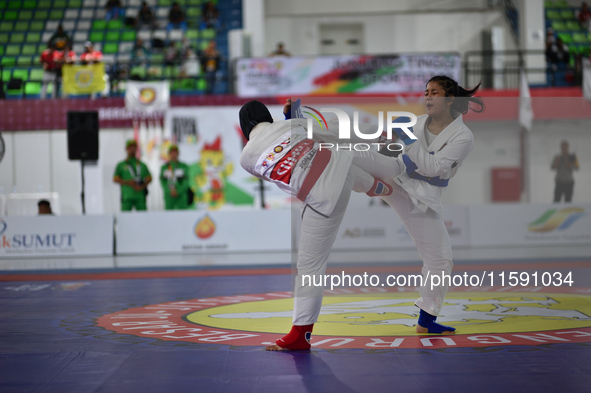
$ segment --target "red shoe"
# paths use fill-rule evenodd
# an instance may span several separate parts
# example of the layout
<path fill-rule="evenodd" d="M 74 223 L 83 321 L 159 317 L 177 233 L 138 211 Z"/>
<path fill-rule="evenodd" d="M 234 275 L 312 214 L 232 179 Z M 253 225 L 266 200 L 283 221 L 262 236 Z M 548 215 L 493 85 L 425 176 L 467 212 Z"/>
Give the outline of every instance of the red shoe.
<path fill-rule="evenodd" d="M 310 350 L 311 346 L 310 342 L 311 338 L 311 334 L 313 329 L 314 324 L 309 325 L 299 326 L 294 325 L 291 330 L 287 335 L 280 339 L 276 340 L 276 344 L 280 347 L 289 350 Z"/>

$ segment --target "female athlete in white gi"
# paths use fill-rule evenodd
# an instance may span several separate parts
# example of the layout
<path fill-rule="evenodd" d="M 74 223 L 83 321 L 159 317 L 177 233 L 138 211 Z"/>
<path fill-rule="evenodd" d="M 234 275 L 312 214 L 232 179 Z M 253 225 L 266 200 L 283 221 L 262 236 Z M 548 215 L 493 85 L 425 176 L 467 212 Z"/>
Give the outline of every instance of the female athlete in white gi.
<path fill-rule="evenodd" d="M 245 170 L 258 178 L 274 183 L 280 188 L 305 203 L 302 216 L 295 288 L 293 327 L 289 334 L 266 349 L 271 350 L 310 350 L 310 334 L 320 312 L 324 287 L 304 286 L 301 279 L 305 275 L 322 277 L 325 273 L 327 261 L 348 203 L 351 191 L 363 192 L 371 196 L 385 196 L 390 194 L 394 185 L 393 178 L 402 173 L 403 166 L 398 160 L 372 152 L 341 151 L 333 152 L 319 147 L 318 142 L 336 140 L 339 133 L 332 128 L 314 130 L 314 140 L 307 139 L 307 120 L 296 118 L 292 120 L 274 122 L 266 106 L 258 101 L 251 101 L 240 109 L 240 123 L 243 134 L 248 141 L 241 154 L 240 163 Z M 285 117 L 290 117 L 291 101 L 284 108 Z M 387 183 L 379 179 L 390 179 Z"/>
<path fill-rule="evenodd" d="M 403 133 L 397 132 L 401 140 L 406 144 L 405 153 L 400 157 L 406 166 L 405 172 L 396 178 L 393 194 L 382 197 L 396 212 L 414 240 L 423 263 L 422 270 L 424 281 L 420 291 L 421 296 L 415 303 L 420 310 L 416 332 L 424 333 L 451 334 L 455 332 L 455 328 L 438 324 L 435 321 L 440 312 L 448 287 L 444 284 L 431 288 L 431 277 L 435 276 L 450 275 L 453 266 L 451 244 L 449 236 L 442 218 L 443 210 L 441 199 L 443 191 L 473 148 L 473 134 L 463 122 L 462 114 L 466 114 L 470 108 L 478 113 L 485 109 L 481 98 L 473 97 L 480 85 L 471 90 L 466 90 L 459 86 L 457 82 L 446 76 L 435 76 L 428 81 L 425 92 L 426 115 L 419 116 L 414 129 L 415 141 Z M 472 108 L 469 102 L 474 102 L 479 108 Z"/>

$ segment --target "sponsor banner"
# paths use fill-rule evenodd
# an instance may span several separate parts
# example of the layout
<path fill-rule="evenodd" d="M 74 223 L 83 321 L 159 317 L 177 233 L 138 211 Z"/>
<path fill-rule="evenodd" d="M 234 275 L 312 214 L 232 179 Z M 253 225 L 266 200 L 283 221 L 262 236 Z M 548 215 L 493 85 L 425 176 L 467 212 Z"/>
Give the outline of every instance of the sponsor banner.
<path fill-rule="evenodd" d="M 170 94 L 169 81 L 151 82 L 145 82 L 129 81 L 126 84 L 125 99 L 125 108 L 133 112 L 145 112 L 150 113 L 165 110 L 170 107 Z"/>
<path fill-rule="evenodd" d="M 261 205 L 260 194 L 261 181 L 244 170 L 240 164 L 240 156 L 244 145 L 238 114 L 240 107 L 235 106 L 174 108 L 167 111 L 164 123 L 164 134 L 160 141 L 148 135 L 145 151 L 149 153 L 151 149 L 161 154 L 151 155 L 155 161 L 146 160 L 153 163 L 154 171 L 159 171 L 160 167 L 168 158 L 168 149 L 171 143 L 177 144 L 179 148 L 179 159 L 189 166 L 189 183 L 194 195 L 194 206 L 199 209 L 224 209 L 228 207 Z M 264 187 L 264 199 L 266 208 L 289 207 L 290 196 L 272 184 L 266 183 Z M 270 105 L 269 110 L 276 119 L 283 119 L 282 106 Z"/>
<path fill-rule="evenodd" d="M 589 244 L 591 240 L 591 204 L 542 204 L 538 205 L 516 204 L 504 204 L 500 205 L 486 205 L 470 206 L 469 216 L 471 236 L 471 246 L 526 245 L 538 244 L 542 245 L 559 244 Z"/>
<path fill-rule="evenodd" d="M 348 209 L 339 230 L 339 233 L 333 247 L 334 249 L 349 250 L 407 248 L 414 248 L 415 244 L 397 215 L 389 206 L 376 206 L 368 208 L 352 208 Z M 453 246 L 470 246 L 468 210 L 466 206 L 447 206 L 444 213 L 444 221 Z"/>
<path fill-rule="evenodd" d="M 0 217 L 0 258 L 52 256 L 113 255 L 113 215 L 87 215 L 85 216 L 51 216 L 29 217 Z"/>
<path fill-rule="evenodd" d="M 238 60 L 236 67 L 238 96 L 249 97 L 281 95 L 337 94 L 368 93 L 391 93 L 423 91 L 425 83 L 431 76 L 445 74 L 459 81 L 461 61 L 458 53 L 443 54 L 364 55 L 299 57 L 246 58 Z"/>
<path fill-rule="evenodd" d="M 181 211 L 134 213 L 121 213 L 116 216 L 117 226 L 116 236 L 117 254 L 182 253 L 208 253 L 254 251 L 289 251 L 291 246 L 291 218 L 289 208 L 264 211 L 254 210 L 212 211 L 195 212 Z"/>
<path fill-rule="evenodd" d="M 63 66 L 62 70 L 63 80 L 63 89 L 65 94 L 84 94 L 97 93 L 103 91 L 105 88 L 105 82 L 104 78 L 105 72 L 105 67 L 103 62 L 87 65 L 71 65 L 67 64 Z"/>

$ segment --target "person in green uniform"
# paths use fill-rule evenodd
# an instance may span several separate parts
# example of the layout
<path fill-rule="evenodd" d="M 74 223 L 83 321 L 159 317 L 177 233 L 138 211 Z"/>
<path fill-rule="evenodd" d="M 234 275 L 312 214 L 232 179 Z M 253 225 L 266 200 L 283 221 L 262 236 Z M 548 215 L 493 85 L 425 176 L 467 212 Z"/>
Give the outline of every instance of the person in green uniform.
<path fill-rule="evenodd" d="M 135 140 L 131 139 L 126 142 L 127 159 L 117 164 L 114 175 L 113 181 L 121 185 L 121 211 L 131 211 L 134 206 L 137 211 L 143 211 L 147 210 L 146 202 L 147 190 L 147 186 L 152 180 L 151 175 L 146 165 L 136 158 L 137 144 Z"/>
<path fill-rule="evenodd" d="M 165 207 L 166 210 L 180 210 L 189 208 L 189 190 L 188 167 L 185 163 L 178 161 L 179 152 L 177 145 L 171 145 L 169 149 L 169 162 L 162 165 L 160 173 L 160 181 L 164 191 Z"/>

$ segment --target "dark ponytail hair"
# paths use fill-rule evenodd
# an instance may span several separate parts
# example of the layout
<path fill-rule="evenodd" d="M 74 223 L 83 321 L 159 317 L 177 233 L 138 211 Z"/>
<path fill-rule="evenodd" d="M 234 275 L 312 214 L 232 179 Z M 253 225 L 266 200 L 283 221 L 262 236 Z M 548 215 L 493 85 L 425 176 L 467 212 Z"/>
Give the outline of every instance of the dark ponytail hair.
<path fill-rule="evenodd" d="M 427 83 L 436 82 L 444 89 L 446 97 L 452 96 L 458 98 L 469 98 L 465 99 L 454 100 L 450 110 L 464 114 L 470 109 L 478 113 L 485 111 L 485 106 L 481 97 L 472 97 L 478 90 L 481 84 L 481 82 L 471 90 L 467 90 L 462 87 L 453 79 L 447 76 L 442 75 L 438 75 L 431 78 Z M 476 109 L 468 104 L 472 101 L 480 108 Z"/>

